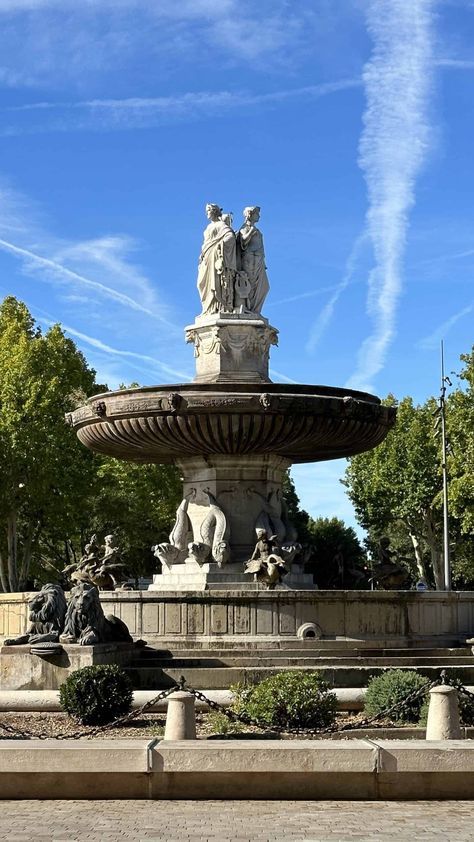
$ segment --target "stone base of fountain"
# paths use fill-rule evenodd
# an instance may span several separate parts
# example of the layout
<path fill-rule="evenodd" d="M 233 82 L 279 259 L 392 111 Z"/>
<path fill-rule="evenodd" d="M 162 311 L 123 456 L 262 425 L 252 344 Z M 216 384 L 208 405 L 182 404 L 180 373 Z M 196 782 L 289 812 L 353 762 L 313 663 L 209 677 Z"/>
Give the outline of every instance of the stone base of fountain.
<path fill-rule="evenodd" d="M 164 567 L 162 573 L 153 576 L 153 582 L 147 590 L 159 592 L 182 591 L 196 592 L 210 590 L 223 591 L 249 591 L 268 590 L 267 586 L 255 580 L 253 575 L 244 573 L 242 565 L 238 563 L 228 564 L 220 568 L 213 562 L 200 565 L 193 559 L 188 559 L 182 564 L 176 564 L 169 568 Z M 290 572 L 283 578 L 281 583 L 275 585 L 275 590 L 294 590 L 298 589 L 311 590 L 316 590 L 311 574 L 305 574 L 301 566 L 293 564 Z"/>

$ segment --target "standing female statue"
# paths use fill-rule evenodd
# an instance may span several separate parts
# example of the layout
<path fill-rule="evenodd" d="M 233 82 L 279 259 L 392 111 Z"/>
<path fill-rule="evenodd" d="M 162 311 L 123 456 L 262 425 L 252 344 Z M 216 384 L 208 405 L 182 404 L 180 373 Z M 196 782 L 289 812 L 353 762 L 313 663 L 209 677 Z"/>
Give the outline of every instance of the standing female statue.
<path fill-rule="evenodd" d="M 204 240 L 199 260 L 197 284 L 202 304 L 202 315 L 217 313 L 221 311 L 232 312 L 233 307 L 234 281 L 236 270 L 236 236 L 230 225 L 228 214 L 223 219 L 221 207 L 214 204 L 206 204 L 206 213 L 210 221 L 204 232 Z"/>
<path fill-rule="evenodd" d="M 269 284 L 266 271 L 264 250 L 262 234 L 256 225 L 260 217 L 260 207 L 253 206 L 244 208 L 243 214 L 245 222 L 237 234 L 237 242 L 240 254 L 240 268 L 247 276 L 250 287 L 248 294 L 249 311 L 260 315 L 264 301 L 269 290 Z"/>

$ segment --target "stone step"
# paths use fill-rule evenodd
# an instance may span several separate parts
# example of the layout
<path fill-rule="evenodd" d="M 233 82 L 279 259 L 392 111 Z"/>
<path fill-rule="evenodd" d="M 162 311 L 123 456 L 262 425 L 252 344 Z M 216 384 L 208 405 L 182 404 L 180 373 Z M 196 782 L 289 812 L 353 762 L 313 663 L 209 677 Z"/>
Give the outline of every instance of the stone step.
<path fill-rule="evenodd" d="M 197 657 L 183 658 L 179 657 L 155 659 L 136 660 L 133 664 L 136 668 L 171 668 L 175 669 L 198 668 L 212 668 L 222 666 L 250 667 L 267 666 L 273 665 L 279 669 L 302 666 L 318 668 L 334 666 L 374 666 L 403 668 L 404 667 L 441 666 L 461 664 L 466 664 L 466 658 L 454 657 L 400 657 L 396 659 L 392 657 L 368 657 L 364 656 L 354 657 L 323 657 L 319 658 L 309 657 L 238 657 L 228 655 L 214 658 Z M 470 660 L 474 667 L 474 659 Z"/>
<path fill-rule="evenodd" d="M 250 650 L 243 648 L 237 648 L 230 650 L 216 647 L 212 649 L 199 649 L 191 648 L 175 651 L 155 649 L 147 649 L 140 652 L 140 661 L 144 663 L 148 661 L 168 661 L 172 659 L 229 659 L 240 658 L 291 659 L 296 658 L 329 659 L 366 657 L 389 658 L 468 658 L 472 656 L 470 647 L 448 648 L 421 648 L 414 650 L 408 648 L 400 649 L 362 649 L 356 648 L 334 649 L 274 649 Z"/>
<path fill-rule="evenodd" d="M 444 651 L 451 648 L 457 650 L 461 648 L 467 650 L 465 639 L 450 635 L 432 635 L 416 638 L 396 637 L 366 638 L 330 637 L 318 639 L 279 638 L 260 636 L 249 639 L 245 636 L 231 636 L 227 635 L 216 638 L 202 637 L 191 640 L 187 637 L 167 638 L 165 645 L 161 638 L 155 638 L 151 635 L 146 635 L 149 645 L 145 651 L 180 651 L 184 650 L 204 652 L 213 652 L 219 650 L 245 651 L 246 652 L 268 650 L 274 651 L 341 650 L 370 650 L 379 651 L 385 649 L 390 653 L 399 650 L 417 651 L 421 649 L 438 649 Z"/>
<path fill-rule="evenodd" d="M 228 689 L 231 685 L 239 683 L 252 684 L 281 671 L 281 667 L 275 666 L 244 667 L 244 666 L 187 667 L 142 667 L 138 669 L 131 667 L 126 670 L 130 676 L 135 689 L 159 689 L 170 686 L 173 681 L 178 682 L 182 674 L 190 686 L 200 689 Z M 287 666 L 284 670 L 305 669 L 311 672 L 317 668 L 322 673 L 331 687 L 365 687 L 371 677 L 385 672 L 389 667 L 360 665 L 356 666 L 332 666 L 315 667 Z M 463 663 L 454 665 L 445 663 L 435 666 L 422 666 L 416 671 L 431 679 L 438 677 L 443 668 L 449 674 L 455 675 L 467 685 L 474 685 L 474 663 Z"/>

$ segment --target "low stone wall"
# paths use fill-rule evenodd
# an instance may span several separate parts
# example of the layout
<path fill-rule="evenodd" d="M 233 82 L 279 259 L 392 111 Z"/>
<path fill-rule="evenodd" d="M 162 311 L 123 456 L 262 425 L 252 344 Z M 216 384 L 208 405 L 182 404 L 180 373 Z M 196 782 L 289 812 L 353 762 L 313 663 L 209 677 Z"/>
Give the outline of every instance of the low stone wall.
<path fill-rule="evenodd" d="M 457 637 L 462 640 L 474 634 L 474 592 L 352 591 L 295 591 L 277 590 L 255 592 L 221 591 L 190 593 L 177 592 L 157 593 L 146 591 L 103 592 L 101 598 L 105 613 L 114 613 L 127 624 L 132 635 L 156 642 L 181 639 L 196 640 L 213 638 L 223 641 L 227 638 L 242 640 L 247 636 L 262 640 L 266 638 L 293 638 L 304 623 L 317 623 L 324 637 L 340 637 L 378 640 L 403 639 Z M 0 594 L 0 635 L 6 637 L 24 633 L 27 625 L 27 605 L 30 594 Z"/>
<path fill-rule="evenodd" d="M 29 741 L 5 740 L 0 743 L 0 799 L 275 799 L 282 800 L 345 799 L 356 800 L 474 799 L 474 743 L 460 740 L 439 742 L 356 739 L 338 743 L 329 740 L 309 741 L 238 740 L 161 742 L 137 740 Z"/>

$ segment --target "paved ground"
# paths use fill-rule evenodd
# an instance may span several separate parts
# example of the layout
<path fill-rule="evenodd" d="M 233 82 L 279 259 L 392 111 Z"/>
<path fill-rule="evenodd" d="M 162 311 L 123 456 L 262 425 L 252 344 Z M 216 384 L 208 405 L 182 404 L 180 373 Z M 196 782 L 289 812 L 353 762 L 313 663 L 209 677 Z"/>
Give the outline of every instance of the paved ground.
<path fill-rule="evenodd" d="M 300 842 L 344 842 L 382 840 L 397 842 L 439 839 L 460 842 L 471 842 L 474 837 L 474 802 L 248 802 L 186 801 L 170 802 L 124 801 L 93 802 L 89 801 L 2 801 L 0 818 L 0 841 L 19 842 L 105 842 L 116 840 L 183 842 L 207 840 L 214 842 Z"/>

